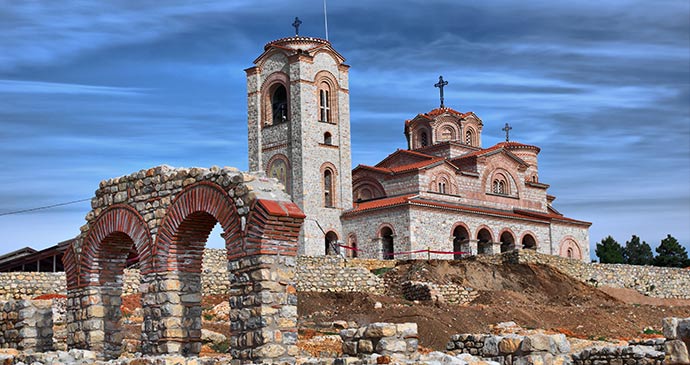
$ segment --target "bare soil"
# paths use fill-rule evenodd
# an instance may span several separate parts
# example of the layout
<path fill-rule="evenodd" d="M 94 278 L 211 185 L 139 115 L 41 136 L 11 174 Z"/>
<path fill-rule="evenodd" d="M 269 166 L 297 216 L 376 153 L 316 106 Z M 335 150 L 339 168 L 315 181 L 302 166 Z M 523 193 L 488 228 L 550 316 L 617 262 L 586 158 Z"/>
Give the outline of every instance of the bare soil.
<path fill-rule="evenodd" d="M 597 289 L 571 278 L 548 266 L 528 264 L 505 264 L 495 265 L 472 260 L 456 261 L 418 261 L 402 262 L 394 269 L 384 274 L 388 282 L 399 282 L 412 279 L 440 283 L 454 283 L 479 290 L 480 294 L 468 307 L 432 302 L 415 303 L 405 300 L 394 284 L 386 297 L 363 293 L 299 293 L 298 313 L 302 324 L 339 320 L 356 321 L 359 325 L 375 322 L 416 322 L 419 327 L 420 345 L 441 351 L 452 335 L 458 333 L 489 333 L 491 324 L 512 321 L 525 328 L 539 328 L 564 333 L 570 336 L 593 339 L 626 339 L 644 337 L 643 330 L 649 327 L 659 331 L 662 318 L 671 316 L 690 317 L 690 300 L 668 300 L 648 297 L 623 289 Z M 375 308 L 375 302 L 381 302 L 382 308 Z"/>
<path fill-rule="evenodd" d="M 315 355 L 335 352 L 339 345 L 328 340 L 310 341 L 310 337 L 335 334 L 333 330 L 319 329 L 318 324 L 342 320 L 362 325 L 375 322 L 414 322 L 418 324 L 420 345 L 425 348 L 443 350 L 451 335 L 459 333 L 489 333 L 494 323 L 513 321 L 525 329 L 541 329 L 565 334 L 570 337 L 598 340 L 623 340 L 650 337 L 642 332 L 647 328 L 660 331 L 662 317 L 690 317 L 690 300 L 650 298 L 630 289 L 594 288 L 567 276 L 552 267 L 532 264 L 491 264 L 470 259 L 457 261 L 414 261 L 402 262 L 383 275 L 390 288 L 385 296 L 366 293 L 324 293 L 298 292 L 298 309 L 300 332 L 300 348 Z M 478 290 L 480 294 L 469 306 L 452 305 L 440 302 L 412 302 L 404 299 L 399 287 L 406 280 L 417 280 L 444 284 L 453 283 Z M 203 328 L 229 335 L 229 323 L 205 318 Z M 205 296 L 202 301 L 204 317 L 208 317 L 209 309 L 228 298 L 224 296 Z M 139 295 L 123 296 L 123 312 L 132 314 L 139 305 Z M 138 340 L 141 327 L 137 318 L 125 326 L 127 339 Z M 382 308 L 375 308 L 376 303 L 380 303 Z M 214 353 L 207 349 L 205 354 Z"/>

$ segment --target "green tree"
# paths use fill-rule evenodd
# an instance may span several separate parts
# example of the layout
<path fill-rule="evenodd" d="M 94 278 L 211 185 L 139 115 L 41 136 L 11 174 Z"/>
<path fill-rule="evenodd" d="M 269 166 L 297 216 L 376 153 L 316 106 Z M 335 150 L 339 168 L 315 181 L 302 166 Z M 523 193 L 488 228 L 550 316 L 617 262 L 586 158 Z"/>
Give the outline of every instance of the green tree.
<path fill-rule="evenodd" d="M 672 267 L 683 267 L 690 266 L 690 261 L 686 249 L 680 245 L 676 238 L 668 234 L 666 238 L 662 240 L 660 246 L 656 248 L 657 255 L 654 259 L 654 264 L 657 266 Z"/>
<path fill-rule="evenodd" d="M 597 243 L 595 252 L 599 259 L 599 263 L 624 263 L 623 254 L 623 250 L 620 244 L 611 236 L 608 236 L 599 243 Z"/>
<path fill-rule="evenodd" d="M 624 263 L 632 265 L 652 265 L 654 257 L 651 247 L 643 240 L 640 244 L 640 239 L 637 235 L 633 235 L 630 241 L 626 241 L 625 247 L 623 249 L 623 255 Z"/>

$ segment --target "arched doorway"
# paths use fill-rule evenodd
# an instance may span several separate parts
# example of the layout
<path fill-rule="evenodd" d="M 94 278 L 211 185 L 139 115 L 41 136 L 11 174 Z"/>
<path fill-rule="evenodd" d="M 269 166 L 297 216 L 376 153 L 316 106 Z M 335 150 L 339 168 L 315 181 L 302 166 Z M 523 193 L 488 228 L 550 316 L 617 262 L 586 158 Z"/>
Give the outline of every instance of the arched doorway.
<path fill-rule="evenodd" d="M 325 254 L 328 255 L 337 255 L 337 254 L 339 250 L 337 245 L 338 239 L 337 235 L 334 231 L 330 231 L 326 233 L 325 238 Z"/>
<path fill-rule="evenodd" d="M 522 243 L 522 248 L 525 249 L 536 250 L 536 241 L 534 237 L 530 234 L 525 234 L 527 235 L 523 236 Z"/>
<path fill-rule="evenodd" d="M 501 244 L 500 248 L 501 252 L 502 253 L 514 250 L 515 248 L 515 241 L 513 236 L 510 232 L 506 231 L 501 234 L 500 239 Z"/>
<path fill-rule="evenodd" d="M 477 245 L 477 250 L 478 254 L 487 254 L 491 253 L 491 245 L 493 240 L 490 231 L 486 228 L 482 228 L 477 235 L 478 244 Z"/>
<path fill-rule="evenodd" d="M 455 260 L 462 258 L 463 254 L 457 252 L 467 252 L 467 246 L 469 242 L 469 233 L 465 227 L 461 225 L 459 225 L 454 228 L 453 233 L 453 251 L 455 252 L 454 257 Z"/>
<path fill-rule="evenodd" d="M 380 232 L 380 234 L 382 245 L 382 249 L 383 259 L 389 260 L 394 259 L 394 254 L 393 256 L 394 248 L 394 241 L 393 232 L 390 227 L 383 227 Z"/>

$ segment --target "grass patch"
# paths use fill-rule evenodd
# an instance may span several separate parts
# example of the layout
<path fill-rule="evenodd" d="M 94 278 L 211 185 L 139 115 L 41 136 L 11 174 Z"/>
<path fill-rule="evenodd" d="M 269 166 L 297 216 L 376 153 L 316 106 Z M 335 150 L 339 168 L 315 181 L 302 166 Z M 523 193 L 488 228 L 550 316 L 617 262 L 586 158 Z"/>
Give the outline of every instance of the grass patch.
<path fill-rule="evenodd" d="M 378 268 L 371 270 L 372 273 L 377 276 L 380 276 L 391 270 L 393 268 L 384 267 L 382 268 Z"/>
<path fill-rule="evenodd" d="M 212 344 L 210 347 L 217 353 L 228 353 L 230 349 L 230 345 L 229 341 L 224 341 L 216 344 Z"/>

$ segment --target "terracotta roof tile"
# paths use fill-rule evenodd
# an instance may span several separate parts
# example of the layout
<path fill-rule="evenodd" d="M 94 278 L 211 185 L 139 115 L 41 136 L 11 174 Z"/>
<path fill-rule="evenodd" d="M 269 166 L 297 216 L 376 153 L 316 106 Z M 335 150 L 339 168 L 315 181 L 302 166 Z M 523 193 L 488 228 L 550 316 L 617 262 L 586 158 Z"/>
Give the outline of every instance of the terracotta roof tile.
<path fill-rule="evenodd" d="M 382 208 L 386 207 L 390 207 L 406 203 L 412 197 L 416 194 L 408 194 L 406 195 L 398 196 L 378 199 L 359 203 L 355 203 L 353 209 L 345 212 L 344 215 L 359 212 Z"/>

